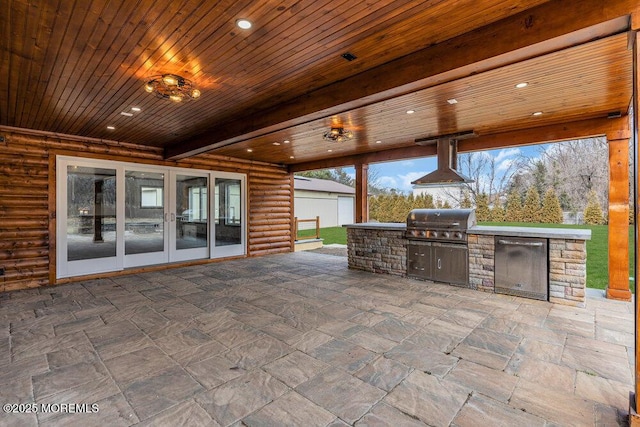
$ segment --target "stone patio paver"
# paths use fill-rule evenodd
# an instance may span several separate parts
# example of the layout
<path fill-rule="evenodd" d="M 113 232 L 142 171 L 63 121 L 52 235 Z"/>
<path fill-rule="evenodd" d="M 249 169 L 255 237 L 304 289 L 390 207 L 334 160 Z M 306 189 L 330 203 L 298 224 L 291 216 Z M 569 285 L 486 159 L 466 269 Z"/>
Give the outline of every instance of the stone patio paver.
<path fill-rule="evenodd" d="M 0 425 L 32 426 L 229 425 L 413 426 L 436 425 L 625 425 L 628 393 L 633 387 L 633 304 L 590 296 L 584 310 L 505 295 L 490 294 L 437 283 L 349 270 L 345 257 L 315 253 L 295 253 L 214 263 L 0 294 L 0 398 L 4 403 L 99 404 L 98 413 L 0 414 Z"/>

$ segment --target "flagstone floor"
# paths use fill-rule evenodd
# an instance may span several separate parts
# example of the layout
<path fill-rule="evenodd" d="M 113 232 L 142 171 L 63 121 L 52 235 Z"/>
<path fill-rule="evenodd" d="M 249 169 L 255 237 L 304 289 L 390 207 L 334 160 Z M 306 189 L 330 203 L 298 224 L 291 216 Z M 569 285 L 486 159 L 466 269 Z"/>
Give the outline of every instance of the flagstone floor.
<path fill-rule="evenodd" d="M 350 270 L 344 257 L 318 253 L 300 252 L 88 281 L 54 287 L 0 294 L 0 400 L 4 405 L 0 425 L 127 426 L 131 425 L 284 426 L 447 426 L 626 425 L 628 393 L 633 389 L 633 304 L 590 297 L 585 310 L 509 296 L 489 294 L 446 285 Z"/>

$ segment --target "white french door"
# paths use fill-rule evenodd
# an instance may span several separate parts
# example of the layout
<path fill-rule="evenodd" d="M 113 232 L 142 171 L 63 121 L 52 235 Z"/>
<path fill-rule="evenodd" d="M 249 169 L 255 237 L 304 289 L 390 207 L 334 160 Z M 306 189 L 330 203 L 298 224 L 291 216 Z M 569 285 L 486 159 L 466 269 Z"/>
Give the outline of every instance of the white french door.
<path fill-rule="evenodd" d="M 169 200 L 169 192 L 167 191 L 170 187 L 169 175 L 166 171 L 155 168 L 137 166 L 126 166 L 124 172 L 125 177 L 124 228 L 124 268 L 169 262 L 169 234 L 167 225 Z"/>
<path fill-rule="evenodd" d="M 57 167 L 57 266 L 57 277 L 64 277 L 117 270 L 122 263 L 122 250 L 118 247 L 122 242 L 123 227 L 118 227 L 119 217 L 117 202 L 122 185 L 118 181 L 117 169 L 112 165 L 107 165 L 102 162 L 80 159 L 73 162 L 58 160 Z"/>
<path fill-rule="evenodd" d="M 170 242 L 169 261 L 180 261 L 205 258 L 209 258 L 209 235 L 210 231 L 209 222 L 209 172 L 197 173 L 191 170 L 170 172 L 171 184 L 170 210 L 167 215 L 170 229 Z"/>
<path fill-rule="evenodd" d="M 163 167 L 59 156 L 57 160 L 57 274 L 58 278 L 120 270 L 125 268 L 171 262 L 246 254 L 245 235 L 245 175 Z"/>
<path fill-rule="evenodd" d="M 214 199 L 212 209 L 214 213 L 213 233 L 211 249 L 211 257 L 215 258 L 242 255 L 246 252 L 244 240 L 245 233 L 246 202 L 244 198 L 245 179 L 244 175 L 229 173 L 215 172 L 212 178 Z"/>

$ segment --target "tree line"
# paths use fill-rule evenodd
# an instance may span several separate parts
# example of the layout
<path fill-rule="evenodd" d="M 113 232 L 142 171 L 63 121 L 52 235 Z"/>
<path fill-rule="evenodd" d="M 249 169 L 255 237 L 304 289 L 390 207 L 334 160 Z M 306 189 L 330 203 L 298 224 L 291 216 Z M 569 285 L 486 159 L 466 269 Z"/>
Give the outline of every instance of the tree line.
<path fill-rule="evenodd" d="M 561 224 L 563 220 L 563 211 L 558 197 L 552 187 L 548 188 L 541 199 L 536 187 L 531 185 L 523 199 L 518 191 L 513 190 L 509 194 L 505 203 L 489 203 L 489 194 L 481 193 L 477 195 L 474 202 L 469 192 L 464 192 L 460 205 L 461 208 L 475 208 L 476 218 L 478 222 L 513 222 Z M 412 209 L 433 208 L 452 208 L 448 202 L 435 201 L 431 195 L 421 195 L 382 194 L 369 197 L 369 218 L 381 222 L 405 222 L 408 214 Z M 584 220 L 586 224 L 605 224 L 605 219 L 595 192 L 590 192 L 584 214 Z"/>

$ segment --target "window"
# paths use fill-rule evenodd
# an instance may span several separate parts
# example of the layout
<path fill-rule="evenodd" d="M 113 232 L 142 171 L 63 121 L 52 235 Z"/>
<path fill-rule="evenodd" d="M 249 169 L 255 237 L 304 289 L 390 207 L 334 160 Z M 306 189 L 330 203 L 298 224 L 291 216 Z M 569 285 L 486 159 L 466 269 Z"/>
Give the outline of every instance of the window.
<path fill-rule="evenodd" d="M 141 187 L 141 207 L 146 208 L 159 208 L 163 207 L 163 189 L 155 187 Z"/>
<path fill-rule="evenodd" d="M 189 208 L 186 214 L 188 217 L 188 221 L 192 222 L 197 221 L 207 221 L 207 187 L 189 187 Z"/>

